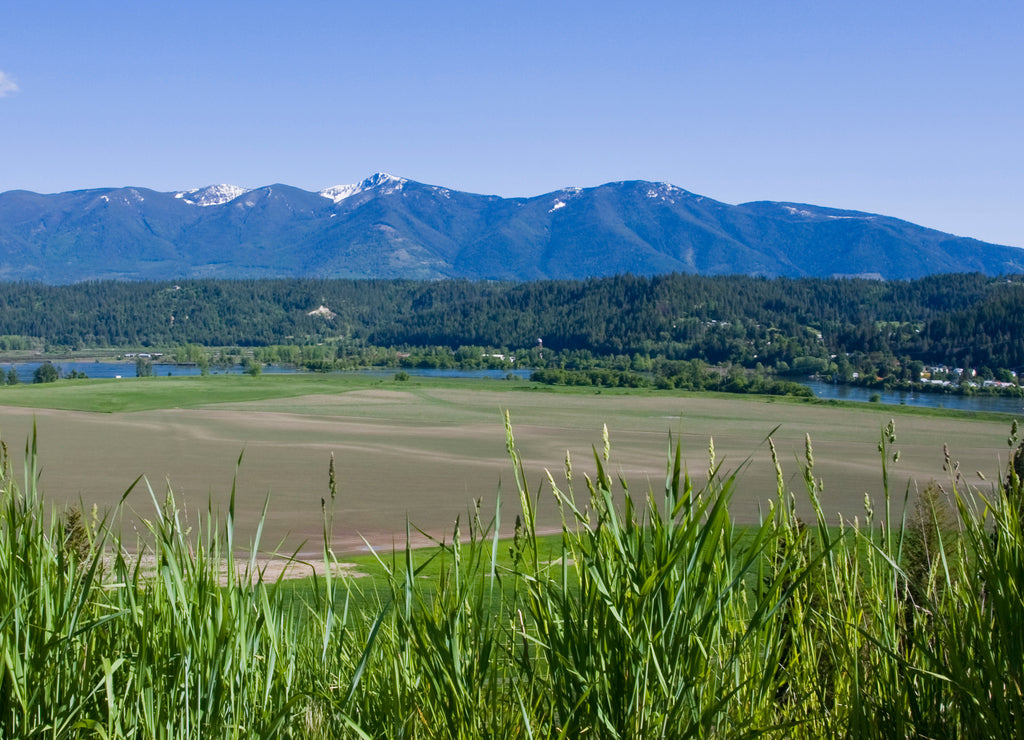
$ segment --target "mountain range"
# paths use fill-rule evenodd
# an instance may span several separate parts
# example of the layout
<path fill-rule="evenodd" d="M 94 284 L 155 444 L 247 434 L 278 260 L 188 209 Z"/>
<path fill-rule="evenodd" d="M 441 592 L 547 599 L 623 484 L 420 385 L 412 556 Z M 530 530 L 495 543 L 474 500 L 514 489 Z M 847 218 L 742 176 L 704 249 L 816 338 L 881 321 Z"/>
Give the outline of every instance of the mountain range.
<path fill-rule="evenodd" d="M 885 279 L 907 279 L 948 272 L 979 272 L 995 275 L 1024 272 L 1024 250 L 956 236 L 881 215 L 802 204 L 767 201 L 730 205 L 667 184 L 642 181 L 613 182 L 590 188 L 569 188 L 530 198 L 506 198 L 468 193 L 378 173 L 359 183 L 312 192 L 280 184 L 251 189 L 222 185 L 171 193 L 135 187 L 82 190 L 53 194 L 12 191 L 0 193 L 0 279 L 64 283 L 103 279 L 322 277 L 440 279 L 576 279 L 628 273 L 647 275 L 673 272 L 801 277 L 858 276 Z"/>

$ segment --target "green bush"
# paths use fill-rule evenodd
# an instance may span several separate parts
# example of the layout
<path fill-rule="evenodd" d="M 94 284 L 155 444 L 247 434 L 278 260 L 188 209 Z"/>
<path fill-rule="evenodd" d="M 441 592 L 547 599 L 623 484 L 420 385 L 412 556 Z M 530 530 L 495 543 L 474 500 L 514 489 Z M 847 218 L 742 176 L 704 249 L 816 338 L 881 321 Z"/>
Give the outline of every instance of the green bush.
<path fill-rule="evenodd" d="M 53 364 L 49 362 L 44 362 L 36 368 L 33 374 L 33 383 L 49 383 L 56 382 L 59 378 L 59 372 Z"/>

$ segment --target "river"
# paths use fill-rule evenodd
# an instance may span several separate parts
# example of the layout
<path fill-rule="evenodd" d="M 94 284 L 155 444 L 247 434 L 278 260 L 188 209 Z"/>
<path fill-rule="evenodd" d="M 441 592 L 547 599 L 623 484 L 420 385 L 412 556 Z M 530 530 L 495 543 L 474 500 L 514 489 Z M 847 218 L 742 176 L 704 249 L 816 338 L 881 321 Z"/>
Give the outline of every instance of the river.
<path fill-rule="evenodd" d="M 974 411 L 998 412 L 1014 414 L 1024 418 L 1024 399 L 1005 396 L 979 394 L 970 396 L 953 394 L 879 390 L 850 385 L 832 384 L 815 380 L 803 380 L 802 383 L 810 388 L 818 398 L 850 401 L 869 402 L 872 396 L 878 394 L 881 404 L 901 405 Z"/>
<path fill-rule="evenodd" d="M 73 371 L 84 373 L 91 379 L 107 379 L 136 377 L 136 368 L 134 361 L 113 362 L 107 361 L 82 362 L 78 361 L 53 361 L 63 378 Z M 460 378 L 481 378 L 504 379 L 511 373 L 517 379 L 528 379 L 532 371 L 528 369 L 505 370 L 485 369 L 469 370 L 422 368 L 405 368 L 405 372 L 412 376 Z M 153 376 L 194 376 L 202 374 L 198 366 L 153 363 Z M 6 372 L 12 367 L 16 370 L 19 380 L 24 383 L 31 383 L 36 370 L 43 362 L 19 362 L 15 363 L 0 364 L 0 371 Z M 360 370 L 340 371 L 377 377 L 392 377 L 404 368 L 373 368 Z M 306 371 L 283 365 L 264 365 L 261 372 L 284 374 Z M 210 374 L 240 374 L 245 371 L 240 364 L 227 367 L 210 366 Z"/>
<path fill-rule="evenodd" d="M 136 366 L 134 361 L 115 362 L 105 361 L 57 361 L 52 362 L 63 378 L 73 371 L 84 373 L 91 379 L 110 379 L 124 377 L 136 377 Z M 192 365 L 159 364 L 153 363 L 153 376 L 193 376 L 202 374 L 198 366 Z M 19 362 L 0 364 L 0 370 L 6 372 L 12 367 L 16 370 L 19 380 L 24 383 L 31 383 L 36 369 L 43 363 L 39 362 Z M 210 370 L 211 374 L 238 374 L 244 372 L 240 364 L 225 368 L 211 366 Z M 264 366 L 263 372 L 272 373 L 286 373 L 295 372 L 294 368 L 288 368 L 277 366 Z"/>

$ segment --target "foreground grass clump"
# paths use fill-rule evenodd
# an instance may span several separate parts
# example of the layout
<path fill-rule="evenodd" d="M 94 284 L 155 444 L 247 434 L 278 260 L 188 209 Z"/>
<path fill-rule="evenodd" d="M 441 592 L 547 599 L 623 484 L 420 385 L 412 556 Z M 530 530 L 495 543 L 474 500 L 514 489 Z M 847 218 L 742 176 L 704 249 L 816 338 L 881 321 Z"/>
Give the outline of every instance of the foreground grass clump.
<path fill-rule="evenodd" d="M 612 476 L 608 433 L 588 475 L 567 460 L 563 472 L 530 491 L 510 428 L 506 428 L 519 508 L 513 541 L 498 539 L 501 509 L 489 520 L 477 508 L 426 556 L 408 550 L 378 559 L 384 575 L 375 588 L 331 573 L 286 587 L 260 570 L 258 535 L 241 564 L 234 559 L 234 495 L 223 523 L 212 512 L 189 524 L 170 495 L 155 504 L 147 540 L 130 553 L 114 529 L 76 514 L 48 515 L 38 488 L 34 443 L 27 449 L 25 481 L 13 481 L 4 448 L 0 459 L 0 737 L 107 738 L 252 737 L 467 738 L 490 737 L 1024 737 L 1024 596 L 1024 450 L 1016 449 L 1004 478 L 986 492 L 970 491 L 947 454 L 948 490 L 933 483 L 912 503 L 909 492 L 891 501 L 887 477 L 898 456 L 891 424 L 879 444 L 885 501 L 865 504 L 864 521 L 829 522 L 817 502 L 824 483 L 815 476 L 810 440 L 800 467 L 804 492 L 791 493 L 776 458 L 777 488 L 758 527 L 734 527 L 727 509 L 740 478 L 721 469 L 710 446 L 708 484 L 696 488 L 671 445 L 663 491 L 636 499 Z M 537 533 L 535 512 L 541 495 L 554 495 L 563 514 L 556 551 Z M 330 508 L 325 500 L 324 559 L 332 565 Z"/>

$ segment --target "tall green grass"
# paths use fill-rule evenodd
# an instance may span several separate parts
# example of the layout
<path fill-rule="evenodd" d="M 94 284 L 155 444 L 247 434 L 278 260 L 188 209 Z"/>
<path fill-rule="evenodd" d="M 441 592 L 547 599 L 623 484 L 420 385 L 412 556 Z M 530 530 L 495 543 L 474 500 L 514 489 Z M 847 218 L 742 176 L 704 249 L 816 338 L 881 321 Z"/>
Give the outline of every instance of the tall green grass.
<path fill-rule="evenodd" d="M 0 738 L 357 737 L 361 738 L 1024 737 L 1024 452 L 1012 431 L 1006 476 L 983 491 L 968 487 L 947 452 L 947 480 L 916 491 L 889 491 L 888 480 L 898 456 L 893 425 L 882 430 L 879 453 L 885 496 L 852 521 L 831 520 L 818 503 L 825 483 L 816 476 L 810 439 L 800 464 L 802 491 L 791 491 L 769 438 L 778 477 L 757 527 L 735 527 L 729 515 L 730 496 L 743 483 L 742 470 L 724 471 L 709 446 L 707 483 L 696 486 L 670 440 L 663 488 L 636 497 L 615 474 L 607 432 L 584 471 L 572 461 L 531 486 L 506 420 L 517 510 L 514 539 L 500 540 L 501 506 L 492 516 L 475 507 L 424 555 L 408 549 L 378 557 L 383 578 L 371 584 L 331 573 L 285 587 L 261 571 L 259 534 L 245 549 L 234 541 L 234 494 L 226 514 L 184 512 L 169 491 L 159 497 L 140 479 L 124 496 L 150 497 L 154 512 L 139 542 L 126 542 L 111 521 L 47 510 L 39 485 L 34 439 L 26 447 L 24 481 L 13 480 L 5 446 L 0 451 Z M 554 496 L 562 514 L 561 538 L 554 551 L 538 536 L 536 512 L 541 497 Z M 333 566 L 331 505 L 324 500 L 324 561 Z"/>

